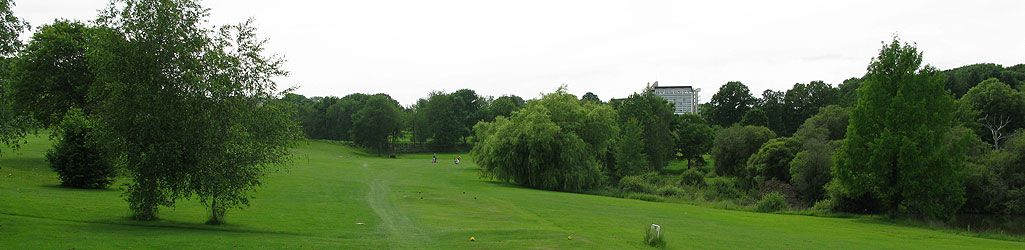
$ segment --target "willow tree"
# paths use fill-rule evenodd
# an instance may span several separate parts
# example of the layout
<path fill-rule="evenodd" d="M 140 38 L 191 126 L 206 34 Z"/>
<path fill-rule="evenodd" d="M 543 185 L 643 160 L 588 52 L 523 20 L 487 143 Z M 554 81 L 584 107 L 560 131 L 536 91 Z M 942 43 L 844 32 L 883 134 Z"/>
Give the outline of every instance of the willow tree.
<path fill-rule="evenodd" d="M 875 207 L 853 208 L 864 211 L 887 211 L 892 214 L 909 214 L 932 218 L 945 218 L 957 211 L 964 202 L 963 179 L 959 173 L 964 161 L 964 152 L 948 141 L 948 133 L 951 129 L 955 113 L 954 97 L 944 87 L 943 76 L 928 66 L 922 67 L 922 55 L 915 46 L 904 43 L 895 38 L 891 43 L 885 44 L 868 68 L 868 72 L 858 92 L 858 101 L 852 110 L 845 140 L 835 158 L 835 164 L 832 171 L 834 178 L 833 188 L 843 206 L 862 206 L 875 203 Z"/>
<path fill-rule="evenodd" d="M 301 133 L 284 102 L 277 99 L 277 88 L 271 78 L 287 74 L 281 68 L 283 60 L 274 56 L 266 56 L 264 50 L 265 40 L 257 38 L 250 22 L 216 28 L 205 26 L 208 10 L 191 0 L 113 0 L 96 21 L 100 25 L 89 47 L 91 69 L 95 69 L 97 91 L 91 91 L 93 100 L 98 100 L 96 111 L 100 133 L 109 143 L 108 151 L 131 180 L 125 194 L 136 219 L 147 220 L 155 219 L 159 206 L 173 206 L 176 200 L 197 195 L 211 210 L 210 223 L 220 223 L 226 209 L 248 203 L 247 195 L 273 167 L 286 163 L 289 153 L 288 149 Z"/>
<path fill-rule="evenodd" d="M 566 93 L 565 88 L 561 88 L 554 93 L 547 94 L 539 100 L 531 101 L 522 109 L 513 113 L 510 118 L 499 117 L 493 122 L 481 122 L 474 126 L 478 141 L 472 150 L 476 163 L 481 166 L 484 177 L 516 182 L 518 184 L 529 187 L 550 190 L 581 191 L 599 184 L 601 179 L 601 166 L 598 158 L 607 153 L 611 140 L 618 132 L 615 122 L 616 113 L 611 107 L 579 100 L 573 95 Z"/>

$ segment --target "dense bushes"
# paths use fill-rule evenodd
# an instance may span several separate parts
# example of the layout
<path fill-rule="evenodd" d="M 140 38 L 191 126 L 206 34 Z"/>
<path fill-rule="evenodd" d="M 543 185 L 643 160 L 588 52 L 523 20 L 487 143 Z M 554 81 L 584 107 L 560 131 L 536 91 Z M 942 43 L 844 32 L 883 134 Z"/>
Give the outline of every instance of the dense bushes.
<path fill-rule="evenodd" d="M 629 192 L 651 193 L 655 191 L 655 187 L 641 176 L 627 176 L 620 179 L 619 186 L 622 190 Z"/>
<path fill-rule="evenodd" d="M 705 190 L 704 197 L 707 200 L 727 200 L 740 198 L 744 194 L 737 188 L 736 179 L 727 177 L 715 177 L 713 178 L 709 178 L 705 180 L 706 186 L 709 187 Z"/>
<path fill-rule="evenodd" d="M 760 212 L 774 212 L 783 210 L 787 209 L 787 203 L 784 196 L 778 192 L 775 192 L 764 195 L 760 201 L 758 202 L 756 210 Z"/>
<path fill-rule="evenodd" d="M 711 153 L 715 161 L 715 173 L 721 176 L 740 176 L 744 174 L 743 171 L 750 156 L 758 151 L 762 144 L 776 136 L 772 131 L 765 127 L 747 126 L 734 126 L 721 130 L 716 135 Z"/>
<path fill-rule="evenodd" d="M 699 186 L 704 184 L 704 174 L 699 170 L 695 168 L 691 168 L 684 171 L 681 176 L 680 184 L 687 185 L 699 185 Z"/>
<path fill-rule="evenodd" d="M 46 155 L 51 167 L 57 172 L 63 186 L 81 188 L 105 188 L 111 183 L 116 175 L 114 168 L 103 156 L 100 146 L 92 136 L 93 126 L 85 117 L 80 110 L 71 110 L 65 117 L 59 128 L 59 139 L 52 149 Z"/>

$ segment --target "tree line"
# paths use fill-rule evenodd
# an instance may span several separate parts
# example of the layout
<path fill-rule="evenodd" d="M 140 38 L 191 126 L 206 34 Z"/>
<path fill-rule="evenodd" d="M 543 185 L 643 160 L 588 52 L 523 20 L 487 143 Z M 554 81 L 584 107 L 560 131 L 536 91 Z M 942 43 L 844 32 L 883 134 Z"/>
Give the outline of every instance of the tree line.
<path fill-rule="evenodd" d="M 331 96 L 321 97 L 308 97 L 291 93 L 284 95 L 283 100 L 292 104 L 295 108 L 295 120 L 299 121 L 306 135 L 312 139 L 351 141 L 358 145 L 376 149 L 380 155 L 389 149 L 391 143 L 404 142 L 428 145 L 431 150 L 440 151 L 452 151 L 469 144 L 472 137 L 472 128 L 477 122 L 494 120 L 497 116 L 507 116 L 525 105 L 525 101 L 520 97 L 513 95 L 505 95 L 497 98 L 481 96 L 471 89 L 461 89 L 450 93 L 435 91 L 410 106 L 404 107 L 388 95 L 381 93 L 372 95 L 362 94 L 351 94 L 340 98 Z"/>
<path fill-rule="evenodd" d="M 786 91 L 766 90 L 759 99 L 741 82 L 728 82 L 706 103 L 701 105 L 702 115 L 673 115 L 671 105 L 647 89 L 623 99 L 603 103 L 590 93 L 579 100 L 563 88 L 528 102 L 523 109 L 491 122 L 479 122 L 474 128 L 478 142 L 472 152 L 481 168 L 483 178 L 495 178 L 541 189 L 587 192 L 612 188 L 628 193 L 676 194 L 690 187 L 698 187 L 708 199 L 756 199 L 768 197 L 784 197 L 789 206 L 857 213 L 879 213 L 946 220 L 956 213 L 1025 214 L 1025 181 L 1021 165 L 1023 157 L 1025 96 L 1022 92 L 1023 64 L 1006 68 L 992 64 L 979 64 L 941 71 L 923 63 L 917 47 L 895 39 L 884 46 L 870 64 L 864 76 L 852 78 L 835 87 L 821 81 L 795 84 Z M 664 170 L 671 159 L 687 160 L 686 170 L 679 174 Z M 711 169 L 703 168 L 706 153 L 713 162 Z"/>

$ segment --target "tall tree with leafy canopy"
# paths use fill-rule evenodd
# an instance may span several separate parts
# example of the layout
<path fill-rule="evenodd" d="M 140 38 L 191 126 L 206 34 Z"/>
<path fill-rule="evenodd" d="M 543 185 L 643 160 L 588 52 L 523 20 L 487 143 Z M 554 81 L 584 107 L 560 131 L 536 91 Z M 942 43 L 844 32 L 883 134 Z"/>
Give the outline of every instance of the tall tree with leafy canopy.
<path fill-rule="evenodd" d="M 495 99 L 490 105 L 491 115 L 495 116 L 495 117 L 499 116 L 510 117 L 513 112 L 521 108 L 525 105 L 525 101 L 521 97 L 514 95 L 506 95 Z"/>
<path fill-rule="evenodd" d="M 818 112 L 819 108 L 838 103 L 840 94 L 839 90 L 822 81 L 813 81 L 807 84 L 796 83 L 790 90 L 787 90 L 784 99 L 784 105 L 786 106 L 788 116 L 784 120 L 786 130 L 780 136 L 789 136 L 793 134 L 804 121 Z"/>
<path fill-rule="evenodd" d="M 52 24 L 41 26 L 13 65 L 13 73 L 10 86 L 13 100 L 26 113 L 30 114 L 45 126 L 57 125 L 69 108 L 86 108 L 86 96 L 95 78 L 86 61 L 86 41 L 90 28 L 79 22 L 58 20 Z"/>
<path fill-rule="evenodd" d="M 32 131 L 35 126 L 35 122 L 28 117 L 18 114 L 9 92 L 9 84 L 11 77 L 11 63 L 12 59 L 8 58 L 22 47 L 22 43 L 19 37 L 22 32 L 30 27 L 28 23 L 22 19 L 15 16 L 11 8 L 16 4 L 11 0 L 0 0 L 0 142 L 13 147 L 18 148 L 23 137 Z M 2 156 L 2 151 L 0 151 L 0 156 Z"/>
<path fill-rule="evenodd" d="M 258 186 L 266 173 L 287 162 L 290 148 L 301 135 L 298 125 L 291 120 L 291 108 L 277 98 L 276 85 L 271 78 L 287 74 L 281 69 L 283 60 L 277 57 L 264 55 L 265 40 L 257 38 L 251 21 L 214 28 L 204 26 L 209 11 L 194 1 L 125 0 L 112 2 L 100 15 L 96 23 L 101 25 L 89 46 L 88 61 L 96 76 L 97 91 L 91 91 L 93 100 L 102 100 L 96 104 L 98 134 L 104 138 L 109 152 L 131 180 L 126 187 L 126 196 L 135 219 L 150 220 L 156 218 L 159 206 L 174 206 L 176 200 L 195 194 L 211 209 L 210 224 L 221 223 L 226 209 L 248 204 L 249 191 Z"/>
<path fill-rule="evenodd" d="M 882 210 L 895 214 L 910 214 L 932 218 L 947 218 L 957 211 L 965 201 L 963 179 L 960 172 L 965 160 L 965 153 L 957 148 L 956 143 L 948 143 L 948 133 L 952 128 L 955 109 L 954 98 L 943 86 L 943 76 L 929 66 L 921 67 L 922 55 L 915 46 L 900 41 L 895 37 L 892 42 L 883 46 L 878 56 L 873 59 L 858 93 L 858 103 L 852 110 L 845 141 L 836 156 L 833 171 L 834 181 L 832 185 L 842 202 L 861 199 L 875 202 L 858 202 L 862 204 L 880 204 Z"/>
<path fill-rule="evenodd" d="M 462 122 L 464 121 L 457 111 L 460 107 L 457 101 L 451 95 L 441 92 L 432 92 L 427 99 L 426 107 L 423 107 L 426 121 L 426 129 L 429 134 L 435 147 L 444 150 L 450 150 L 458 143 L 464 128 Z"/>
<path fill-rule="evenodd" d="M 728 127 L 735 123 L 740 122 L 744 114 L 754 106 L 757 102 L 756 98 L 752 96 L 747 86 L 740 82 L 729 82 L 720 87 L 719 91 L 713 95 L 709 104 L 711 105 L 708 114 L 711 122 L 722 127 Z"/>
<path fill-rule="evenodd" d="M 658 171 L 668 165 L 668 161 L 673 158 L 674 150 L 674 144 L 672 132 L 670 126 L 674 118 L 672 105 L 664 99 L 656 95 L 652 91 L 648 90 L 642 93 L 636 93 L 623 100 L 616 109 L 619 115 L 619 124 L 623 126 L 632 119 L 637 120 L 642 129 L 643 141 L 643 152 L 646 156 L 647 161 L 649 165 L 648 170 L 654 171 Z"/>
<path fill-rule="evenodd" d="M 763 110 L 767 118 L 767 127 L 777 134 L 785 134 L 786 128 L 785 120 L 789 119 L 791 114 L 785 105 L 785 92 L 768 89 L 762 92 L 762 96 L 755 108 Z"/>
<path fill-rule="evenodd" d="M 715 135 L 713 128 L 707 124 L 701 116 L 694 114 L 685 114 L 676 117 L 674 129 L 676 140 L 674 149 L 681 159 L 686 159 L 691 166 L 691 160 L 700 159 L 706 153 L 710 152 Z"/>
<path fill-rule="evenodd" d="M 353 138 L 355 143 L 376 149 L 378 156 L 382 156 L 383 152 L 388 146 L 388 138 L 399 125 L 399 108 L 391 102 L 389 98 L 384 95 L 375 95 L 370 97 L 359 111 L 353 117 L 354 123 Z"/>

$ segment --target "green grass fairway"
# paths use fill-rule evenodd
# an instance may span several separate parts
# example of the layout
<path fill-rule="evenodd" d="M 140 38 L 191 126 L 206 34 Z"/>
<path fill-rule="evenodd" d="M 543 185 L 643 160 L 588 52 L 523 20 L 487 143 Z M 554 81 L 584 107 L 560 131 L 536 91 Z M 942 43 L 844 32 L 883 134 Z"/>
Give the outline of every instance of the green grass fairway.
<path fill-rule="evenodd" d="M 44 136 L 33 138 L 19 151 L 4 151 L 0 173 L 0 249 L 202 249 L 219 248 L 264 249 L 648 249 L 642 242 L 645 227 L 651 223 L 662 224 L 668 248 L 676 249 L 1024 249 L 1025 243 L 976 238 L 912 227 L 897 226 L 868 217 L 850 219 L 757 213 L 707 208 L 675 203 L 658 203 L 598 196 L 535 190 L 478 179 L 476 165 L 464 154 L 462 165 L 451 164 L 456 155 L 439 155 L 439 164 L 430 164 L 430 155 L 403 155 L 396 159 L 377 158 L 331 142 L 311 142 L 298 148 L 294 166 L 271 175 L 254 195 L 252 206 L 242 210 L 228 210 L 226 226 L 206 226 L 207 212 L 196 200 L 183 200 L 174 208 L 161 208 L 159 222 L 139 222 L 126 219 L 130 212 L 117 187 L 106 190 L 77 190 L 58 187 L 58 179 L 45 163 L 44 152 L 49 145 Z"/>

